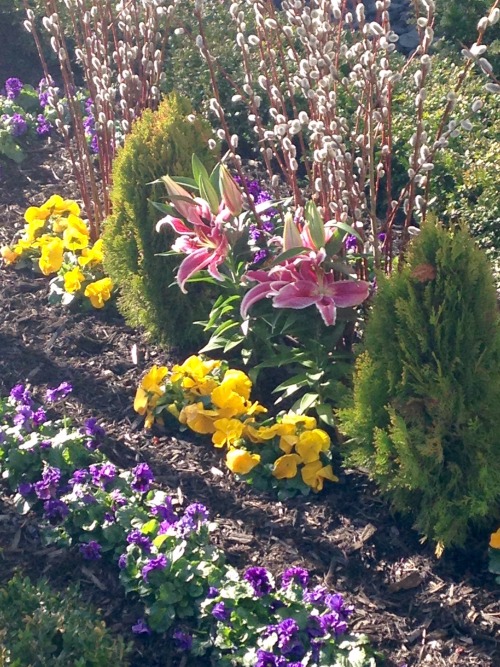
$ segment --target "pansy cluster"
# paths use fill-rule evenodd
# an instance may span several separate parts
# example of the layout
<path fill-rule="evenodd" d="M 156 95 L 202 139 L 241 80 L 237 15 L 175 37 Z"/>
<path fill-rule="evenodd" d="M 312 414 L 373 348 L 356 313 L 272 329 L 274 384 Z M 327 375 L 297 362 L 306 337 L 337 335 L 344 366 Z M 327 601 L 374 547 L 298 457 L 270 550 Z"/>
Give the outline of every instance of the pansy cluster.
<path fill-rule="evenodd" d="M 110 278 L 103 274 L 103 243 L 101 238 L 92 245 L 88 223 L 81 218 L 79 205 L 74 200 L 65 200 L 59 195 L 52 195 L 41 207 L 33 206 L 28 208 L 24 216 L 26 223 L 22 236 L 11 246 L 5 246 L 0 249 L 0 255 L 7 266 L 19 263 L 33 265 L 46 276 L 58 274 L 51 282 L 49 301 L 69 304 L 78 296 L 97 309 L 103 308 L 111 296 L 113 286 Z"/>
<path fill-rule="evenodd" d="M 177 501 L 156 486 L 153 473 L 147 463 L 139 463 L 130 471 L 122 471 L 98 450 L 105 434 L 96 419 L 87 419 L 82 428 L 73 428 L 68 419 L 51 421 L 47 416 L 53 406 L 60 408 L 71 391 L 69 383 L 63 382 L 57 387 L 47 390 L 44 408 L 36 406 L 29 389 L 22 384 L 14 387 L 7 398 L 0 400 L 0 474 L 15 495 L 14 500 L 21 511 L 39 512 L 42 517 L 41 531 L 45 541 L 77 549 L 83 561 L 96 562 L 106 558 L 117 565 L 120 579 L 126 591 L 134 594 L 144 603 L 145 615 L 131 627 L 136 634 L 168 631 L 179 651 L 191 650 L 197 655 L 211 653 L 218 664 L 292 667 L 314 665 L 326 667 L 341 658 L 346 666 L 372 667 L 374 663 L 365 638 L 347 635 L 347 621 L 352 611 L 340 595 L 332 594 L 322 586 L 309 587 L 309 573 L 301 568 L 288 568 L 281 577 L 281 588 L 276 587 L 272 576 L 264 567 L 252 566 L 242 575 L 225 563 L 224 554 L 210 540 L 212 528 L 206 506 L 194 502 L 181 511 Z"/>
<path fill-rule="evenodd" d="M 290 413 L 275 418 L 261 419 L 268 409 L 250 399 L 252 381 L 243 371 L 230 368 L 225 362 L 205 359 L 201 356 L 191 356 L 184 363 L 170 368 L 153 366 L 145 376 L 137 390 L 134 405 L 135 410 L 146 417 L 146 426 L 151 427 L 155 420 L 162 422 L 167 415 L 175 417 L 181 424 L 198 434 L 210 435 L 214 446 L 218 448 L 226 448 L 226 464 L 230 470 L 260 488 L 277 487 L 285 495 L 300 492 L 321 491 L 325 480 L 337 481 L 330 462 L 331 441 L 327 432 L 318 428 L 316 418 Z"/>
<path fill-rule="evenodd" d="M 40 138 L 46 138 L 53 132 L 53 124 L 45 112 L 42 102 L 36 90 L 32 86 L 22 83 L 17 77 L 11 77 L 6 80 L 0 95 L 0 154 L 18 163 L 25 158 L 25 149 L 30 141 Z"/>

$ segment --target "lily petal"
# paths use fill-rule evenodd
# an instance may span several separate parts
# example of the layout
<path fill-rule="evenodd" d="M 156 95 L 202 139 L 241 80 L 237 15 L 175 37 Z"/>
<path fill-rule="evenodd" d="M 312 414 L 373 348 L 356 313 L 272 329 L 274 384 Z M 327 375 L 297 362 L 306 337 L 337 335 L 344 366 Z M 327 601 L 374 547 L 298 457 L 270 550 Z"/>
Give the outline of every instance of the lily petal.
<path fill-rule="evenodd" d="M 270 282 L 264 282 L 256 285 L 249 290 L 245 295 L 242 300 L 240 308 L 240 313 L 242 318 L 246 319 L 248 312 L 249 308 L 255 303 L 263 298 L 267 296 L 272 292 L 272 288 Z"/>
<path fill-rule="evenodd" d="M 362 303 L 368 296 L 370 287 L 368 282 L 364 281 L 346 280 L 344 281 L 336 281 L 329 286 L 329 295 L 334 299 L 337 306 L 341 308 L 356 306 Z"/>
<path fill-rule="evenodd" d="M 291 284 L 287 284 L 281 288 L 273 299 L 273 306 L 277 308 L 287 308 L 302 309 L 318 302 L 321 298 L 317 293 L 317 286 L 309 282 L 299 280 Z"/>
<path fill-rule="evenodd" d="M 177 275 L 177 281 L 182 292 L 186 294 L 185 284 L 188 279 L 199 271 L 206 268 L 211 262 L 214 254 L 205 248 L 201 248 L 194 251 L 185 258 L 179 267 Z"/>

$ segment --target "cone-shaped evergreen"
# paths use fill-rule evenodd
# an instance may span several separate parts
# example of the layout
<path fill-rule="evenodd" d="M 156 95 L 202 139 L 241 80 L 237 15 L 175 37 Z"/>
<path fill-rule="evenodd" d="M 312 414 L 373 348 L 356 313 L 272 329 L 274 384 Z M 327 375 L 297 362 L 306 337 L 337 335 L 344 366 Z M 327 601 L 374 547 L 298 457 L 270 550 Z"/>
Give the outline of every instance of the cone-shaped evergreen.
<path fill-rule="evenodd" d="M 442 546 L 463 543 L 470 526 L 497 512 L 500 498 L 500 329 L 496 293 L 488 261 L 463 227 L 452 233 L 433 223 L 427 223 L 414 242 L 405 269 L 387 278 L 381 277 L 366 331 L 365 349 L 357 361 L 353 403 L 338 413 L 341 430 L 349 436 L 346 458 L 350 464 L 363 466 L 389 497 L 397 510 L 414 514 L 416 528 L 425 536 Z"/>
<path fill-rule="evenodd" d="M 187 117 L 193 112 L 190 103 L 176 94 L 172 94 L 160 104 L 157 111 L 146 110 L 133 126 L 114 162 L 111 197 L 113 214 L 106 220 L 104 230 L 105 268 L 120 290 L 118 306 L 128 323 L 133 326 L 143 326 L 158 340 L 171 347 L 193 350 L 198 349 L 202 339 L 202 328 L 192 322 L 206 319 L 210 309 L 210 301 L 206 298 L 207 288 L 202 283 L 190 286 L 189 295 L 182 294 L 175 282 L 175 271 L 182 257 L 156 255 L 169 250 L 176 237 L 175 232 L 158 234 L 154 228 L 161 215 L 152 205 L 150 201 L 166 201 L 165 185 L 149 183 L 167 174 L 174 176 L 192 176 L 191 160 L 194 152 L 209 170 L 217 161 L 207 147 L 211 132 L 208 122 L 198 119 L 191 123 Z"/>

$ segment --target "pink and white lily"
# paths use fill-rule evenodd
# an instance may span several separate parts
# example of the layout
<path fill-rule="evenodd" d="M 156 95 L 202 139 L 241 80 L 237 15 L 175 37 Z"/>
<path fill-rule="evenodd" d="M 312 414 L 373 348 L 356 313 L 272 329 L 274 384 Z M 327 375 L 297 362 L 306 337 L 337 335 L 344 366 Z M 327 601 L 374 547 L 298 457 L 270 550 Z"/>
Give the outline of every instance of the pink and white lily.
<path fill-rule="evenodd" d="M 225 260 L 230 249 L 228 240 L 224 230 L 224 225 L 232 218 L 232 214 L 222 202 L 216 215 L 213 214 L 208 203 L 201 198 L 193 197 L 183 188 L 168 177 L 163 177 L 174 207 L 193 227 L 188 226 L 183 220 L 171 215 L 167 215 L 157 223 L 156 230 L 160 231 L 164 225 L 169 225 L 180 236 L 172 246 L 172 250 L 188 255 L 180 265 L 177 275 L 177 281 L 182 292 L 187 293 L 185 286 L 186 282 L 194 275 L 203 269 L 207 269 L 211 276 L 218 280 L 224 279 L 218 268 Z"/>
<path fill-rule="evenodd" d="M 344 280 L 336 281 L 332 272 L 325 271 L 323 264 L 324 252 L 300 256 L 284 266 L 279 265 L 268 270 L 247 271 L 246 278 L 258 282 L 246 294 L 241 303 L 241 316 L 246 319 L 250 307 L 263 298 L 270 298 L 274 308 L 303 309 L 312 305 L 316 306 L 326 326 L 335 325 L 337 308 L 345 308 L 359 305 L 368 297 L 369 285 L 366 281 Z"/>

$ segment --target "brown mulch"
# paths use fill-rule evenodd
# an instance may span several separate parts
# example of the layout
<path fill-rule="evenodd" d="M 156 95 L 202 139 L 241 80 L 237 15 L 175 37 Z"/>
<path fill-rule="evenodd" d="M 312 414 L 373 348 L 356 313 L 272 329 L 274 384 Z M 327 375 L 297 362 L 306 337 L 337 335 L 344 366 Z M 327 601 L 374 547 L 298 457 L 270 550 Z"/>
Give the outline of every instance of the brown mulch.
<path fill-rule="evenodd" d="M 19 381 L 29 381 L 36 392 L 68 380 L 74 387 L 68 413 L 77 421 L 92 415 L 102 422 L 108 433 L 107 453 L 117 463 L 127 468 L 140 459 L 149 461 L 160 484 L 188 502 L 203 501 L 220 527 L 214 537 L 233 565 L 243 569 L 255 563 L 267 567 L 277 574 L 289 565 L 308 567 L 317 581 L 343 593 L 356 608 L 351 629 L 368 634 L 390 667 L 418 666 L 500 667 L 500 589 L 487 570 L 487 534 L 477 535 L 464 550 L 449 551 L 438 561 L 428 545 L 421 544 L 409 521 L 393 514 L 363 473 L 347 470 L 340 473 L 340 482 L 316 496 L 279 502 L 273 496 L 259 493 L 227 476 L 219 453 L 201 441 L 183 441 L 179 435 L 147 436 L 131 407 L 136 386 L 144 370 L 153 362 L 165 363 L 169 356 L 147 341 L 147 336 L 127 326 L 115 311 L 83 313 L 47 306 L 47 279 L 0 268 L 0 390 L 3 394 Z M 46 574 L 57 586 L 76 576 L 83 582 L 85 595 L 103 609 L 111 625 L 127 634 L 137 610 L 124 611 L 122 594 L 111 572 L 88 567 L 82 572 L 81 563 L 66 552 L 41 547 L 34 522 L 16 515 L 5 497 L 0 501 L 0 540 L 3 580 L 17 567 Z M 21 168 L 4 170 L 0 186 L 0 246 L 11 241 L 15 231 L 23 226 L 23 211 L 30 205 L 39 205 L 54 193 L 76 198 L 78 194 L 62 149 L 56 144 L 34 153 Z M 166 664 L 160 640 L 138 638 L 133 663 L 153 666 Z M 139 361 L 130 352 L 135 345 Z"/>

